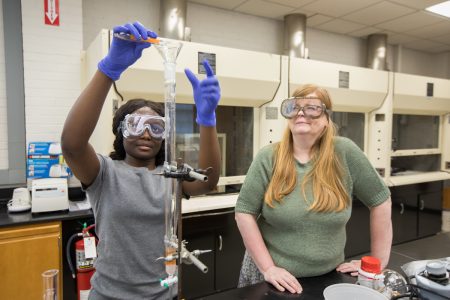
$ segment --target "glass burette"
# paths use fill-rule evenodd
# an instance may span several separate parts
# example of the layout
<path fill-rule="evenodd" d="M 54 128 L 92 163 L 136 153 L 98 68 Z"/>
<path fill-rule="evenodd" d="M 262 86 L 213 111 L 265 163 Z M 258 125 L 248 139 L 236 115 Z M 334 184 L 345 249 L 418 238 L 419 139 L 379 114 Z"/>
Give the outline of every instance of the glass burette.
<path fill-rule="evenodd" d="M 176 119 L 176 104 L 175 100 L 176 78 L 176 60 L 181 49 L 183 43 L 171 40 L 157 39 L 150 38 L 146 40 L 136 40 L 134 36 L 126 33 L 114 33 L 114 37 L 135 42 L 147 42 L 153 44 L 163 59 L 164 67 L 164 89 L 165 111 L 165 151 L 164 174 L 170 174 L 173 170 L 176 163 L 174 159 L 175 155 Z M 181 249 L 180 241 L 177 237 L 178 223 L 181 218 L 181 195 L 176 195 L 181 191 L 180 182 L 175 178 L 165 176 L 167 185 L 165 199 L 165 233 L 164 237 L 165 253 L 164 261 L 167 278 L 160 279 L 161 286 L 169 288 L 169 299 L 173 299 L 173 287 L 177 285 L 178 280 L 177 271 L 178 271 L 177 260 L 179 256 L 177 249 Z"/>
<path fill-rule="evenodd" d="M 176 134 L 176 104 L 175 100 L 176 78 L 176 60 L 182 46 L 181 42 L 163 40 L 158 44 L 154 44 L 163 59 L 164 67 L 165 111 L 166 128 L 165 145 L 165 154 L 164 171 L 167 175 L 173 171 L 173 166 L 176 166 L 175 156 Z M 165 204 L 165 228 L 166 230 L 164 238 L 165 250 L 165 267 L 168 278 L 160 280 L 162 285 L 170 288 L 170 297 L 172 297 L 172 286 L 176 284 L 178 280 L 177 273 L 177 263 L 178 253 L 177 249 L 181 249 L 179 244 L 181 239 L 177 238 L 178 223 L 181 218 L 181 195 L 177 195 L 181 190 L 181 182 L 174 178 L 167 177 L 167 192 Z"/>
<path fill-rule="evenodd" d="M 176 61 L 179 53 L 182 47 L 182 43 L 174 40 L 158 39 L 154 39 L 150 38 L 144 41 L 136 41 L 132 35 L 119 33 L 115 33 L 114 36 L 119 38 L 137 42 L 148 42 L 153 44 L 163 59 L 164 65 L 164 89 L 165 111 L 165 151 L 164 174 L 167 185 L 165 199 L 165 233 L 164 238 L 165 252 L 165 256 L 157 259 L 164 259 L 167 278 L 161 279 L 161 286 L 169 288 L 169 299 L 171 300 L 173 296 L 173 288 L 178 282 L 178 297 L 181 297 L 181 278 L 180 269 L 182 263 L 193 264 L 203 272 L 208 272 L 208 267 L 201 262 L 197 257 L 202 254 L 210 252 L 212 250 L 200 250 L 188 251 L 185 246 L 185 242 L 182 241 L 181 231 L 182 221 L 181 214 L 182 184 L 183 180 L 194 181 L 192 180 L 208 181 L 208 170 L 194 169 L 179 159 L 175 160 L 176 152 L 176 104 L 175 100 L 176 80 Z"/>

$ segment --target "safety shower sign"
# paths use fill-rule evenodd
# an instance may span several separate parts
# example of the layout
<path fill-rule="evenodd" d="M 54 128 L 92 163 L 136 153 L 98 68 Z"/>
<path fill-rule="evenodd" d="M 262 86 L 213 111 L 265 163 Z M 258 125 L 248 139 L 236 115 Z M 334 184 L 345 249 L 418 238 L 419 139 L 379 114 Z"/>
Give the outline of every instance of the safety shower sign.
<path fill-rule="evenodd" d="M 59 26 L 60 20 L 59 15 L 60 17 L 59 10 L 59 0 L 44 0 L 44 14 L 45 24 L 48 25 L 55 26 Z"/>

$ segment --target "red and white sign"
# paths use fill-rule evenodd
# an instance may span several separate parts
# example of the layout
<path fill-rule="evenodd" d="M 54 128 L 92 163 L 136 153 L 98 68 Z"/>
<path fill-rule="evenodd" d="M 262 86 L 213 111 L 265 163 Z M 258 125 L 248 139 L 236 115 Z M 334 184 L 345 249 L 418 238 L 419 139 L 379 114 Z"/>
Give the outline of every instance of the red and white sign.
<path fill-rule="evenodd" d="M 59 26 L 60 19 L 59 16 L 59 0 L 44 0 L 44 15 L 45 23 L 46 25 Z"/>

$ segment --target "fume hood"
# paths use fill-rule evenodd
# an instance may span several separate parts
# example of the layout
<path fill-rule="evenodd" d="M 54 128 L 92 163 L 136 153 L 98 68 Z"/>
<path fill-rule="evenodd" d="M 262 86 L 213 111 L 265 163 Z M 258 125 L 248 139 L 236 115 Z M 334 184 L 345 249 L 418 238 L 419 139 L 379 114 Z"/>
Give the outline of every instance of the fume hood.
<path fill-rule="evenodd" d="M 202 63 L 207 58 L 220 82 L 222 96 L 219 105 L 256 107 L 272 99 L 279 84 L 280 76 L 280 56 L 266 53 L 229 48 L 211 45 L 188 42 L 183 42 L 183 46 L 177 60 L 177 103 L 193 103 L 192 88 L 184 73 L 184 69 L 188 68 L 197 74 L 204 74 Z M 164 101 L 163 65 L 159 54 L 151 48 L 150 51 L 144 51 L 142 57 L 132 66 L 126 70 L 116 84 L 119 91 L 126 99 L 141 97 L 152 99 L 158 101 Z"/>
<path fill-rule="evenodd" d="M 272 101 L 279 88 L 281 68 L 281 56 L 273 54 L 188 42 L 182 42 L 183 46 L 178 56 L 176 69 L 177 143 L 181 155 L 191 158 L 193 153 L 198 151 L 198 127 L 195 123 L 195 110 L 191 86 L 184 73 L 184 68 L 189 68 L 201 79 L 205 77 L 202 62 L 204 58 L 208 60 L 220 82 L 222 96 L 216 112 L 218 133 L 223 161 L 220 185 L 241 184 L 248 168 L 254 156 L 259 149 L 259 107 L 265 103 Z M 125 102 L 134 98 L 143 98 L 160 102 L 164 102 L 164 67 L 162 58 L 154 47 L 144 50 L 141 58 L 124 72 L 115 84 L 116 92 L 112 88 L 107 97 L 97 126 L 90 140 L 97 152 L 107 155 L 112 149 L 114 138 L 112 131 L 112 118 L 116 109 Z M 97 71 L 97 63 L 107 54 L 111 39 L 111 32 L 103 29 L 89 47 L 84 55 L 85 83 Z M 185 161 L 195 167 L 196 162 Z"/>
<path fill-rule="evenodd" d="M 391 176 L 389 180 L 392 185 L 400 185 L 450 179 L 450 80 L 440 79 L 414 75 L 395 73 L 394 78 L 393 111 L 391 157 Z"/>
<path fill-rule="evenodd" d="M 298 88 L 305 84 L 312 83 L 320 86 L 326 88 L 329 92 L 333 102 L 333 110 L 347 112 L 362 112 L 366 113 L 380 107 L 385 99 L 388 92 L 388 72 L 384 71 L 338 64 L 298 58 L 290 58 L 289 73 L 289 94 L 291 94 Z"/>
<path fill-rule="evenodd" d="M 379 151 L 383 152 L 385 141 L 381 138 L 375 137 L 375 126 L 372 126 L 371 118 L 371 114 L 383 107 L 389 94 L 390 78 L 390 72 L 358 67 L 338 64 L 298 58 L 290 58 L 289 69 L 289 94 L 291 95 L 298 88 L 311 82 L 328 90 L 333 103 L 333 112 L 332 119 L 338 125 L 339 135 L 347 137 L 353 140 L 368 156 L 377 169 L 383 169 L 379 162 L 387 159 L 381 160 Z M 370 155 L 370 148 L 378 149 L 377 153 Z M 387 121 L 384 117 L 383 122 L 383 126 L 387 125 Z M 386 111 L 384 115 L 390 113 Z"/>

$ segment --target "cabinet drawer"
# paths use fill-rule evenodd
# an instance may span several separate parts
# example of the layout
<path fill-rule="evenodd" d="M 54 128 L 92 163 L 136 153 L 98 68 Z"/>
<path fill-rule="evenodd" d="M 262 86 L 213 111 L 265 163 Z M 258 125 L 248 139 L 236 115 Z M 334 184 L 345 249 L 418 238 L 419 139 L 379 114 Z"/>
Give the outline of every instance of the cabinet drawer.
<path fill-rule="evenodd" d="M 50 222 L 52 223 L 47 223 L 19 226 L 9 227 L 0 229 L 0 241 L 4 239 L 35 236 L 36 235 L 54 233 L 60 234 L 61 228 L 60 222 Z"/>
<path fill-rule="evenodd" d="M 57 269 L 60 271 L 58 275 L 59 283 L 58 287 L 59 291 L 59 299 L 61 299 L 62 290 L 61 273 L 61 227 L 60 222 L 50 222 L 52 223 L 33 224 L 33 225 L 4 228 L 0 230 L 0 265 L 7 271 L 0 282 L 0 289 L 2 292 L 2 299 L 42 299 L 42 278 L 41 274 L 45 271 L 51 269 Z"/>

